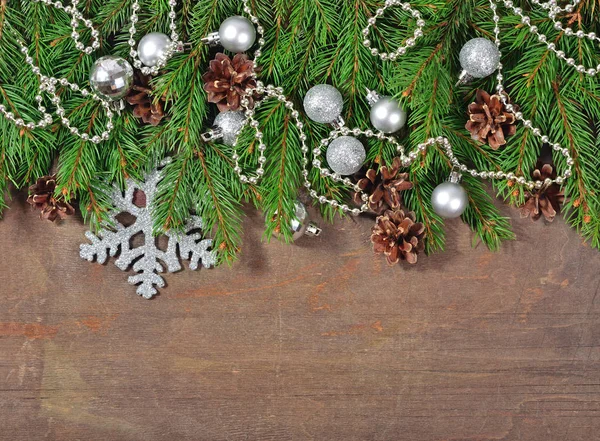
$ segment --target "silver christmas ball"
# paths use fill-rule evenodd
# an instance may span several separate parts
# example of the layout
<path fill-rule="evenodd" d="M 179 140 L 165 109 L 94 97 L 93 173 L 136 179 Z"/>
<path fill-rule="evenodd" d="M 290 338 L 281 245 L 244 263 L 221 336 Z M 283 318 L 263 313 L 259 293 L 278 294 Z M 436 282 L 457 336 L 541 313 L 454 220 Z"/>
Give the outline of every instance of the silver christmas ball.
<path fill-rule="evenodd" d="M 391 97 L 384 96 L 380 98 L 373 105 L 370 112 L 370 119 L 372 124 L 376 129 L 386 133 L 394 133 L 400 130 L 406 124 L 407 114 L 404 110 L 399 102 Z"/>
<path fill-rule="evenodd" d="M 226 19 L 221 25 L 219 31 L 220 44 L 229 51 L 237 53 L 246 51 L 252 47 L 256 39 L 256 31 L 254 25 L 247 18 L 240 16 L 234 16 Z"/>
<path fill-rule="evenodd" d="M 160 58 L 164 59 L 166 56 L 166 51 L 172 42 L 168 36 L 162 33 L 157 32 L 153 32 L 146 35 L 139 41 L 137 49 L 139 59 L 145 66 L 150 67 L 157 65 Z"/>
<path fill-rule="evenodd" d="M 112 100 L 119 100 L 125 97 L 133 85 L 133 69 L 129 62 L 120 57 L 114 56 L 104 56 L 95 61 L 90 74 L 90 84 L 93 90 L 100 96 L 105 99 Z"/>
<path fill-rule="evenodd" d="M 469 204 L 467 192 L 465 190 L 460 184 L 451 182 L 445 182 L 436 187 L 432 195 L 432 204 L 435 212 L 442 217 L 451 219 L 460 217 L 464 212 Z"/>
<path fill-rule="evenodd" d="M 228 111 L 219 113 L 215 119 L 214 126 L 220 129 L 223 144 L 230 146 L 234 145 L 237 137 L 244 124 L 246 118 L 244 113 L 240 111 Z"/>
<path fill-rule="evenodd" d="M 311 120 L 321 123 L 330 123 L 339 118 L 343 110 L 343 98 L 340 92 L 333 86 L 325 84 L 320 84 L 312 87 L 307 93 L 304 99 L 304 108 L 307 115 Z"/>
<path fill-rule="evenodd" d="M 327 161 L 331 169 L 336 173 L 340 175 L 351 175 L 359 171 L 363 164 L 366 158 L 366 152 L 362 143 L 356 138 L 348 136 L 342 136 L 332 141 L 328 147 L 326 155 Z"/>
<path fill-rule="evenodd" d="M 497 69 L 500 62 L 500 53 L 498 48 L 495 43 L 488 39 L 484 38 L 475 38 L 468 41 L 461 50 L 459 58 L 462 67 L 467 74 L 474 78 L 483 78 L 489 76 Z"/>
<path fill-rule="evenodd" d="M 292 240 L 295 241 L 305 235 L 309 222 L 308 212 L 304 204 L 296 200 L 295 205 L 295 213 L 294 217 L 291 221 L 290 228 L 293 234 Z"/>

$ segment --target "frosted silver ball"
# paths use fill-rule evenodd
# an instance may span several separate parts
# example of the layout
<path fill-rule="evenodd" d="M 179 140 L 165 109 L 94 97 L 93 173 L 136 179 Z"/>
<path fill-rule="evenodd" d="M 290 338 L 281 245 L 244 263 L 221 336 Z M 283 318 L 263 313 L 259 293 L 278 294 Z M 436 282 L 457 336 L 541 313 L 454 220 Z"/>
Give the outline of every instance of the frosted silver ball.
<path fill-rule="evenodd" d="M 219 34 L 220 44 L 226 49 L 232 52 L 245 52 L 253 46 L 256 39 L 256 31 L 254 25 L 246 18 L 242 16 L 234 16 L 226 19 L 221 25 L 219 29 Z"/>
<path fill-rule="evenodd" d="M 333 86 L 325 84 L 320 84 L 312 87 L 307 93 L 304 99 L 304 108 L 307 115 L 310 119 L 316 122 L 328 124 L 334 121 L 340 117 L 343 110 L 343 98 L 340 92 Z"/>
<path fill-rule="evenodd" d="M 244 124 L 246 118 L 244 113 L 240 111 L 226 111 L 218 114 L 214 122 L 214 126 L 221 130 L 223 144 L 230 146 L 234 145 L 237 137 Z"/>
<path fill-rule="evenodd" d="M 171 43 L 171 39 L 165 34 L 156 32 L 152 32 L 144 36 L 140 41 L 137 48 L 138 56 L 140 60 L 145 66 L 150 67 L 156 66 L 161 58 L 166 58 L 166 52 Z"/>
<path fill-rule="evenodd" d="M 458 218 L 463 214 L 469 204 L 467 192 L 465 190 L 460 184 L 451 182 L 445 182 L 436 187 L 432 195 L 432 203 L 434 211 L 440 216 L 446 218 Z"/>
<path fill-rule="evenodd" d="M 309 221 L 308 212 L 304 204 L 296 200 L 295 205 L 295 212 L 294 217 L 291 221 L 290 228 L 293 234 L 292 240 L 295 241 L 305 235 L 306 229 Z"/>
<path fill-rule="evenodd" d="M 500 60 L 500 53 L 498 47 L 491 40 L 484 38 L 475 38 L 468 41 L 461 50 L 459 58 L 462 67 L 472 78 L 483 78 L 492 74 L 498 67 Z"/>
<path fill-rule="evenodd" d="M 406 124 L 407 114 L 404 110 L 399 102 L 392 97 L 384 96 L 375 102 L 372 107 L 370 113 L 370 119 L 373 127 L 385 133 L 394 133 L 400 130 Z"/>
<path fill-rule="evenodd" d="M 129 62 L 120 57 L 114 56 L 104 56 L 95 61 L 90 74 L 90 84 L 95 93 L 103 98 L 109 100 L 119 100 L 125 97 L 133 85 L 133 69 Z"/>
<path fill-rule="evenodd" d="M 328 147 L 326 155 L 327 161 L 331 169 L 336 173 L 340 175 L 351 175 L 359 171 L 363 164 L 366 158 L 366 152 L 362 143 L 356 138 L 348 136 L 342 136 L 332 141 Z"/>

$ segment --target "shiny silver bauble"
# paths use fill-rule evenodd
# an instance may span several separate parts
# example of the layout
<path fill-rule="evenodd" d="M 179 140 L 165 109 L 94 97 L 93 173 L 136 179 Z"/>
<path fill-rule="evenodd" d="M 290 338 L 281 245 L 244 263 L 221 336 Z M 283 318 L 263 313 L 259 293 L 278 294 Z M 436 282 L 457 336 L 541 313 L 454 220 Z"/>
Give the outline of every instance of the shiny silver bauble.
<path fill-rule="evenodd" d="M 326 156 L 329 167 L 336 173 L 343 176 L 351 175 L 359 171 L 363 165 L 366 158 L 366 152 L 363 144 L 356 138 L 349 136 L 342 136 L 333 140 L 328 146 Z"/>
<path fill-rule="evenodd" d="M 460 217 L 464 212 L 468 206 L 469 202 L 467 193 L 460 183 L 446 182 L 436 186 L 432 195 L 432 205 L 435 212 L 441 217 L 450 219 Z"/>
<path fill-rule="evenodd" d="M 168 36 L 162 33 L 157 32 L 153 32 L 146 35 L 139 41 L 137 49 L 139 59 L 145 66 L 152 67 L 158 64 L 160 60 L 165 61 L 167 49 L 168 49 L 172 42 Z"/>
<path fill-rule="evenodd" d="M 221 25 L 218 32 L 220 43 L 224 48 L 232 52 L 245 52 L 253 46 L 256 39 L 256 29 L 250 20 L 242 16 L 234 16 L 226 19 Z"/>
<path fill-rule="evenodd" d="M 132 87 L 134 74 L 133 69 L 129 62 L 120 57 L 114 56 L 104 56 L 95 61 L 90 74 L 90 84 L 94 92 L 101 97 L 108 100 L 119 100 L 125 97 Z"/>
<path fill-rule="evenodd" d="M 320 84 L 312 87 L 307 93 L 304 99 L 304 108 L 308 117 L 315 122 L 328 124 L 333 122 L 341 116 L 344 104 L 342 94 L 334 87 L 327 84 Z"/>
<path fill-rule="evenodd" d="M 373 126 L 378 130 L 385 133 L 395 133 L 405 126 L 407 118 L 407 114 L 404 110 L 399 102 L 391 97 L 385 96 L 378 99 L 372 106 L 370 113 L 370 119 Z"/>
<path fill-rule="evenodd" d="M 461 50 L 459 57 L 460 63 L 464 71 L 472 78 L 484 78 L 492 74 L 498 68 L 500 61 L 500 51 L 494 42 L 486 38 L 475 38 L 468 41 Z"/>
<path fill-rule="evenodd" d="M 222 138 L 223 144 L 230 146 L 234 145 L 240 131 L 243 127 L 246 119 L 244 112 L 240 111 L 228 111 L 219 113 L 215 119 L 214 126 L 219 130 L 219 134 Z"/>

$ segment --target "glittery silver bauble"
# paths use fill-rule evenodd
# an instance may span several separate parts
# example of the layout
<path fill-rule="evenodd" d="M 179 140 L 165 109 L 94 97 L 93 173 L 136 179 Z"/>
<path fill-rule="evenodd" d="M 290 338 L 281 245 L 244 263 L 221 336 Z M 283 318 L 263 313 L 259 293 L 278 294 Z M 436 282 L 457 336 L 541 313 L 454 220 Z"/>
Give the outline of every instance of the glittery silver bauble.
<path fill-rule="evenodd" d="M 246 51 L 252 47 L 256 38 L 256 31 L 254 25 L 247 18 L 240 16 L 234 16 L 226 19 L 221 25 L 218 32 L 221 46 L 230 51 L 237 53 Z"/>
<path fill-rule="evenodd" d="M 372 124 L 376 129 L 386 133 L 394 133 L 400 130 L 406 124 L 407 114 L 404 110 L 399 102 L 391 97 L 385 96 L 378 99 L 373 105 L 370 112 L 370 119 Z"/>
<path fill-rule="evenodd" d="M 336 173 L 340 175 L 351 175 L 359 171 L 363 164 L 366 158 L 366 153 L 363 144 L 356 138 L 348 136 L 342 136 L 332 141 L 328 147 L 326 155 L 327 161 L 331 169 Z"/>
<path fill-rule="evenodd" d="M 468 41 L 461 50 L 459 58 L 461 66 L 467 74 L 474 78 L 483 78 L 492 74 L 498 67 L 500 60 L 500 53 L 498 48 L 495 43 L 485 38 L 475 38 Z"/>
<path fill-rule="evenodd" d="M 456 218 L 461 216 L 466 209 L 469 203 L 467 194 L 463 187 L 459 183 L 449 182 L 445 182 L 436 187 L 432 195 L 432 204 L 435 212 L 442 217 L 447 218 Z"/>
<path fill-rule="evenodd" d="M 218 114 L 214 122 L 214 126 L 220 129 L 220 133 L 222 136 L 222 143 L 229 146 L 233 146 L 239 133 L 243 126 L 246 118 L 244 113 L 240 111 L 226 111 Z"/>
<path fill-rule="evenodd" d="M 129 62 L 120 57 L 114 56 L 105 56 L 100 58 L 94 63 L 90 75 L 90 84 L 93 90 L 100 96 L 106 99 L 113 100 L 119 100 L 125 97 L 133 85 L 133 69 Z"/>
<path fill-rule="evenodd" d="M 168 36 L 162 33 L 153 32 L 144 36 L 139 42 L 137 49 L 139 59 L 146 67 L 152 67 L 159 63 L 160 59 L 165 59 L 167 50 L 172 41 Z"/>
<path fill-rule="evenodd" d="M 331 123 L 340 117 L 343 110 L 343 98 L 340 92 L 333 86 L 325 84 L 321 84 L 312 87 L 307 93 L 304 99 L 304 108 L 307 115 L 313 121 L 321 123 Z"/>

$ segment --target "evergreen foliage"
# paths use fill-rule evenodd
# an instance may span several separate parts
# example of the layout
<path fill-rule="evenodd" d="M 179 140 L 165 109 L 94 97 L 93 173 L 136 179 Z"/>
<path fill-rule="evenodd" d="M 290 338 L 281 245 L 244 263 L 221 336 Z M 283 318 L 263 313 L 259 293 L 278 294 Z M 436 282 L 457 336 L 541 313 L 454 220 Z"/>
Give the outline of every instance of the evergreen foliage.
<path fill-rule="evenodd" d="M 9 183 L 24 188 L 58 164 L 58 192 L 77 199 L 86 220 L 95 225 L 105 218 L 110 202 L 106 193 L 110 181 L 122 185 L 127 177 L 138 177 L 168 154 L 175 158 L 167 167 L 155 206 L 156 231 L 183 227 L 190 210 L 196 210 L 213 230 L 221 259 L 230 260 L 240 248 L 242 203 L 250 201 L 266 214 L 266 236 L 280 229 L 289 240 L 285 226 L 293 215 L 294 205 L 302 181 L 300 143 L 288 110 L 275 100 L 264 104 L 257 113 L 268 146 L 265 179 L 257 186 L 242 186 L 233 171 L 230 146 L 202 142 L 201 135 L 211 126 L 217 107 L 207 103 L 201 77 L 215 53 L 199 41 L 229 16 L 242 13 L 241 0 L 182 0 L 178 2 L 181 40 L 191 43 L 191 49 L 174 57 L 154 82 L 156 96 L 169 96 L 168 120 L 156 127 L 141 126 L 126 109 L 118 119 L 111 139 L 99 145 L 81 141 L 57 123 L 47 130 L 19 130 L 0 117 L 0 192 L 6 195 Z M 261 81 L 281 87 L 301 111 L 303 96 L 312 85 L 328 82 L 338 87 L 346 99 L 345 118 L 349 127 L 369 127 L 366 87 L 399 98 L 409 110 L 409 125 L 398 137 L 410 149 L 431 136 L 448 136 L 459 159 L 482 170 L 504 170 L 528 177 L 543 148 L 522 126 L 505 147 L 497 151 L 473 142 L 464 127 L 467 107 L 479 87 L 493 93 L 495 76 L 455 88 L 460 69 L 457 56 L 464 42 L 478 35 L 493 38 L 493 22 L 488 0 L 415 0 L 410 3 L 421 11 L 426 22 L 425 37 L 396 62 L 382 62 L 362 46 L 362 30 L 383 0 L 252 0 L 251 5 L 266 31 L 266 45 L 259 60 Z M 600 79 L 581 75 L 554 56 L 512 15 L 500 5 L 506 86 L 512 100 L 520 105 L 523 113 L 552 138 L 567 147 L 574 159 L 573 176 L 566 185 L 565 219 L 596 247 L 600 247 Z M 131 0 L 88 0 L 79 4 L 83 14 L 93 20 L 101 34 L 101 50 L 88 57 L 74 47 L 69 18 L 64 12 L 30 0 L 0 0 L 0 102 L 26 121 L 39 118 L 34 99 L 38 85 L 7 27 L 13 27 L 27 43 L 43 73 L 85 85 L 92 62 L 104 53 L 126 57 Z M 448 177 L 450 167 L 441 151 L 432 149 L 409 170 L 415 188 L 405 193 L 405 203 L 426 226 L 428 252 L 444 247 L 444 223 L 432 210 L 429 200 L 434 187 Z M 464 177 L 472 204 L 463 217 L 480 240 L 493 249 L 513 237 L 508 220 L 500 214 L 480 180 Z M 530 2 L 515 0 L 532 18 L 533 22 L 570 56 L 591 67 L 600 64 L 600 49 L 587 40 L 565 39 L 540 10 L 532 11 Z M 370 38 L 374 46 L 389 52 L 411 35 L 416 24 L 410 15 L 396 6 L 379 21 Z M 61 93 L 69 119 L 82 130 L 103 122 L 99 104 L 63 89 Z M 168 0 L 143 0 L 137 39 L 149 31 L 168 31 Z M 573 28 L 600 33 L 600 0 L 582 0 L 574 12 L 562 20 Z M 315 189 L 340 201 L 349 199 L 349 191 L 313 172 L 310 177 Z M 395 151 L 377 140 L 369 142 L 369 160 L 380 165 L 392 161 Z M 250 128 L 242 135 L 243 161 L 250 168 L 259 158 Z M 500 197 L 516 205 L 523 200 L 525 189 L 499 182 L 495 187 Z M 307 121 L 306 126 L 311 151 L 330 128 Z M 337 212 L 329 206 L 323 208 L 323 215 L 331 220 Z M 554 157 L 559 171 L 564 169 L 563 157 Z M 89 30 L 81 29 L 82 41 L 89 42 Z M 0 197 L 0 211 L 8 204 Z"/>

